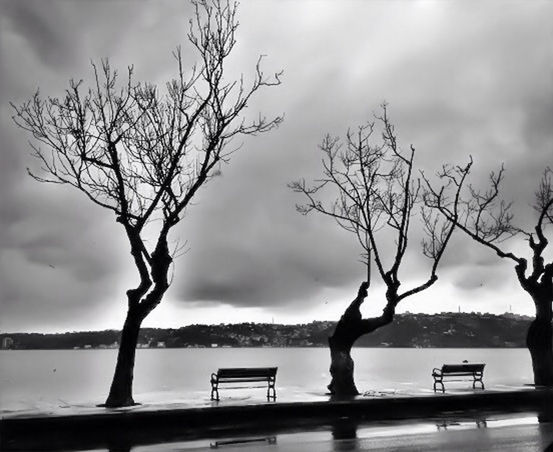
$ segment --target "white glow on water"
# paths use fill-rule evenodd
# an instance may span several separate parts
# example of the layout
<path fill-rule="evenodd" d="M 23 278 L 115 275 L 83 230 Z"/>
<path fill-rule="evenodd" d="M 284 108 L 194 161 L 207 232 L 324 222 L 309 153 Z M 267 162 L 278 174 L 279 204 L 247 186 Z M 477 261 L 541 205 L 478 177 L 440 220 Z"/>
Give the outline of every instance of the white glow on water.
<path fill-rule="evenodd" d="M 287 397 L 306 400 L 324 396 L 329 380 L 329 351 L 325 348 L 192 348 L 188 349 L 138 349 L 136 359 L 134 389 L 136 401 L 144 403 L 170 403 L 183 402 L 200 404 L 209 402 L 209 375 L 219 367 L 239 367 L 278 366 L 277 389 L 285 401 Z M 0 410 L 49 409 L 66 409 L 71 406 L 102 403 L 106 397 L 116 361 L 116 350 L 62 350 L 34 351 L 1 350 L 0 358 Z M 512 388 L 532 381 L 532 369 L 529 355 L 526 349 L 425 349 L 355 348 L 352 354 L 355 361 L 355 379 L 360 392 L 381 397 L 399 396 L 411 394 L 433 394 L 431 370 L 447 361 L 459 362 L 464 359 L 486 362 L 484 380 L 487 388 Z M 446 385 L 446 392 L 459 393 L 473 390 L 467 382 L 453 382 Z M 256 400 L 264 395 L 263 389 L 247 395 Z M 237 397 L 236 393 L 229 391 L 221 394 L 224 398 Z M 412 385 L 405 385 L 407 374 Z M 515 368 L 513 362 L 520 363 Z"/>

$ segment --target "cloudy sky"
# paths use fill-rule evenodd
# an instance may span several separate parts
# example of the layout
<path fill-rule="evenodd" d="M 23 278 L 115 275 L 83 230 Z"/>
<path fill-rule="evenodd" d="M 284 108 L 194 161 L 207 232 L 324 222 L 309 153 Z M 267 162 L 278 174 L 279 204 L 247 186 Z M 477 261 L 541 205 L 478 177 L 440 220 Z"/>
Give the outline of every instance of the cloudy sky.
<path fill-rule="evenodd" d="M 250 106 L 252 113 L 285 114 L 283 126 L 264 136 L 248 139 L 221 176 L 205 187 L 173 237 L 188 241 L 190 251 L 176 261 L 173 284 L 164 301 L 145 322 L 145 326 L 176 327 L 188 324 L 251 321 L 300 322 L 337 318 L 355 294 L 365 272 L 354 239 L 327 218 L 298 215 L 294 206 L 302 199 L 287 188 L 289 182 L 304 176 L 308 180 L 318 176 L 320 158 L 317 146 L 324 134 L 343 135 L 347 128 L 364 122 L 387 100 L 402 146 L 416 145 L 418 166 L 431 174 L 444 162 L 465 162 L 471 153 L 475 161 L 474 183 L 485 180 L 487 172 L 504 162 L 507 169 L 506 196 L 515 201 L 519 223 L 529 225 L 533 217 L 529 204 L 541 171 L 553 161 L 553 1 L 321 1 L 245 0 L 240 4 L 238 42 L 230 67 L 237 72 L 250 73 L 259 53 L 268 55 L 263 61 L 267 72 L 284 70 L 283 86 L 262 92 Z M 33 166 L 26 135 L 12 124 L 9 102 L 22 103 L 39 87 L 43 95 L 60 95 L 69 80 L 90 77 L 90 61 L 106 57 L 121 70 L 134 64 L 137 78 L 162 84 L 175 73 L 171 52 L 179 43 L 185 47 L 190 6 L 185 0 L 156 1 L 0 0 L 0 331 L 65 331 L 121 327 L 125 312 L 125 290 L 135 284 L 136 276 L 122 231 L 110 212 L 102 210 L 68 187 L 39 184 L 26 175 L 26 167 Z M 532 300 L 518 287 L 510 262 L 504 262 L 460 236 L 455 236 L 433 289 L 401 302 L 399 312 L 474 311 L 532 313 Z M 428 265 L 414 240 L 402 278 L 407 288 L 427 277 Z M 365 315 L 378 314 L 383 307 L 382 290 L 376 283 L 364 308 Z M 504 246 L 523 253 L 525 244 L 515 241 Z M 192 51 L 185 51 L 190 65 L 195 62 Z"/>

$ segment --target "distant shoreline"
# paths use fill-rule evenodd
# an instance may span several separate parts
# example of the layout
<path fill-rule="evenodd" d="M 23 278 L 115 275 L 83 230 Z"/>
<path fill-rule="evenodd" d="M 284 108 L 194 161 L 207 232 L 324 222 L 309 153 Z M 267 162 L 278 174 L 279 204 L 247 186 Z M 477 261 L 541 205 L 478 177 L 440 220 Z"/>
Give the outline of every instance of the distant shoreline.
<path fill-rule="evenodd" d="M 526 334 L 531 321 L 531 317 L 509 314 L 500 315 L 472 313 L 411 314 L 397 314 L 393 323 L 361 338 L 355 343 L 356 347 L 371 348 L 526 348 Z M 336 324 L 332 321 L 315 321 L 307 324 L 289 325 L 285 324 L 251 323 L 208 325 L 191 325 L 179 328 L 142 328 L 138 340 L 138 348 L 297 348 L 325 348 Z M 32 350 L 87 349 L 118 349 L 120 330 L 95 331 L 41 334 L 37 333 L 0 333 L 0 345 L 2 349 Z"/>

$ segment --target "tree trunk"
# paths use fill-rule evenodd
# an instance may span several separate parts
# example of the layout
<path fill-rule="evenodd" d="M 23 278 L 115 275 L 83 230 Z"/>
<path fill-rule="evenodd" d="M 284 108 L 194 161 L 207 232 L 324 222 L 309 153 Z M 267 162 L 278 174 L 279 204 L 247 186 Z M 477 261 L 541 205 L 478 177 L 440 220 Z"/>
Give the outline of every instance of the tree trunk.
<path fill-rule="evenodd" d="M 350 354 L 353 343 L 350 344 L 349 341 L 345 341 L 335 335 L 329 338 L 329 343 L 331 358 L 330 373 L 332 378 L 331 383 L 327 386 L 331 394 L 341 396 L 354 396 L 359 394 L 354 381 L 354 362 Z"/>
<path fill-rule="evenodd" d="M 105 404 L 106 407 L 116 407 L 131 406 L 135 404 L 132 395 L 133 376 L 137 343 L 140 328 L 143 318 L 137 311 L 137 309 L 129 308 L 127 315 L 121 334 L 116 366 L 109 394 Z"/>
<path fill-rule="evenodd" d="M 536 301 L 536 317 L 531 323 L 527 335 L 527 346 L 531 354 L 535 385 L 553 387 L 553 347 L 552 308 L 551 301 L 547 299 L 543 301 Z"/>
<path fill-rule="evenodd" d="M 332 395 L 339 397 L 351 397 L 359 394 L 354 381 L 354 362 L 351 356 L 351 349 L 358 338 L 390 323 L 393 319 L 396 300 L 391 296 L 387 294 L 388 302 L 381 316 L 373 318 L 363 319 L 360 311 L 360 307 L 367 295 L 368 283 L 362 283 L 357 296 L 348 307 L 338 322 L 332 336 L 328 338 L 331 357 L 330 373 L 332 378 L 330 383 L 327 387 Z"/>
<path fill-rule="evenodd" d="M 161 301 L 169 285 L 167 277 L 172 260 L 167 244 L 167 235 L 170 225 L 161 232 L 154 250 L 148 262 L 150 269 L 149 273 L 142 256 L 142 244 L 139 237 L 135 235 L 133 229 L 129 230 L 132 252 L 141 277 L 140 285 L 136 288 L 127 291 L 128 307 L 127 316 L 122 330 L 116 366 L 109 394 L 105 404 L 106 407 L 116 407 L 131 406 L 135 404 L 132 395 L 133 376 L 137 342 L 141 324 L 144 319 Z M 148 293 L 153 281 L 154 288 Z"/>

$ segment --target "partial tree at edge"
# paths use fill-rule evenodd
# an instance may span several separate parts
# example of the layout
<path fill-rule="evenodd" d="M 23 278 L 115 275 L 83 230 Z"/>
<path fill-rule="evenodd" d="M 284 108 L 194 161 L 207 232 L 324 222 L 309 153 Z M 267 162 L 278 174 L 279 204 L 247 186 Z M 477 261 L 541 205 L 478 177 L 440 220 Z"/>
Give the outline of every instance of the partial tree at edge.
<path fill-rule="evenodd" d="M 528 329 L 526 342 L 531 356 L 535 385 L 553 386 L 553 331 L 552 327 L 553 313 L 553 261 L 546 262 L 544 254 L 549 244 L 546 234 L 553 224 L 553 171 L 547 167 L 543 173 L 534 197 L 533 209 L 537 215 L 532 233 L 513 225 L 512 204 L 501 198 L 501 185 L 504 179 L 505 171 L 503 166 L 496 172 L 491 172 L 489 176 L 489 189 L 482 191 L 467 183 L 473 164 L 472 156 L 466 166 L 444 165 L 438 175 L 443 184 L 438 189 L 425 177 L 427 190 L 425 197 L 426 205 L 440 212 L 446 219 L 455 223 L 457 228 L 470 238 L 491 250 L 501 258 L 512 261 L 519 284 L 530 296 L 534 303 L 536 314 Z M 503 242 L 515 236 L 525 237 L 532 256 L 528 259 L 520 256 L 511 251 L 507 251 Z"/>

